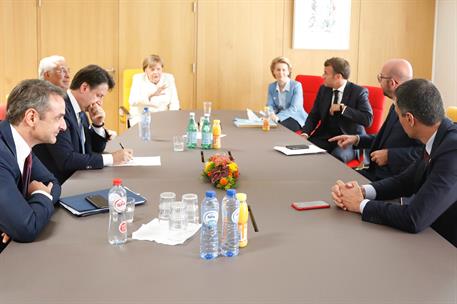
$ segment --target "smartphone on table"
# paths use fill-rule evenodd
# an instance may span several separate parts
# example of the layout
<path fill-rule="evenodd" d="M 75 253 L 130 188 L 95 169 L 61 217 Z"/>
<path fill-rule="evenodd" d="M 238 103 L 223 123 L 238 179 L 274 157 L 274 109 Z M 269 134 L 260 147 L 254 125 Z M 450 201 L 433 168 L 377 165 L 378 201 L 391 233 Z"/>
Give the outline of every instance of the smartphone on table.
<path fill-rule="evenodd" d="M 86 200 L 96 207 L 100 209 L 107 208 L 109 207 L 109 205 L 108 201 L 104 196 L 100 195 L 89 195 L 85 197 Z"/>
<path fill-rule="evenodd" d="M 331 205 L 324 201 L 309 201 L 305 202 L 293 202 L 291 206 L 293 208 L 297 210 L 298 211 L 310 210 L 315 209 L 329 208 L 330 206 Z"/>

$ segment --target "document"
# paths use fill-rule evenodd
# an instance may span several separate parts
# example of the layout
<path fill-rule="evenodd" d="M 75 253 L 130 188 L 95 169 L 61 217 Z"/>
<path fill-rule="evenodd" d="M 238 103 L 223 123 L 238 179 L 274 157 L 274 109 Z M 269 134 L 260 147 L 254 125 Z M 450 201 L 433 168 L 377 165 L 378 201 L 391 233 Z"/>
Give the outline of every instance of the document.
<path fill-rule="evenodd" d="M 262 127 L 263 123 L 262 119 L 257 116 L 252 110 L 248 109 L 247 108 L 247 113 L 248 119 L 240 118 L 236 117 L 234 118 L 234 122 L 235 126 L 240 128 L 247 127 Z M 274 128 L 277 127 L 277 123 L 274 121 L 270 119 L 270 127 Z"/>
<path fill-rule="evenodd" d="M 151 157 L 133 157 L 133 159 L 126 163 L 118 165 L 113 165 L 116 166 L 161 166 L 161 160 L 160 156 L 155 156 Z"/>
<path fill-rule="evenodd" d="M 305 149 L 289 149 L 285 146 L 276 146 L 272 148 L 286 155 L 297 155 L 314 154 L 323 153 L 327 151 L 323 149 L 322 149 L 317 146 L 313 144 L 308 144 L 309 148 Z"/>

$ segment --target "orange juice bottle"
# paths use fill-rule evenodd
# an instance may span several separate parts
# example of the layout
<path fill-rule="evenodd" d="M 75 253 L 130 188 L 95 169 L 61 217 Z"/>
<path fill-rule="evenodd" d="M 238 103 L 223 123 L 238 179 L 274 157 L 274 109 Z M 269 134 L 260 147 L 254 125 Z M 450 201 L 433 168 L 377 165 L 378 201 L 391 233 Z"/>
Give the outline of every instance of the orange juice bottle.
<path fill-rule="evenodd" d="M 264 109 L 264 117 L 261 119 L 263 120 L 262 129 L 264 131 L 269 131 L 270 129 L 270 108 L 267 106 L 265 106 Z"/>
<path fill-rule="evenodd" d="M 213 122 L 212 132 L 213 134 L 213 149 L 220 149 L 221 147 L 221 131 L 220 120 L 216 120 L 216 118 Z"/>
<path fill-rule="evenodd" d="M 240 235 L 239 247 L 242 248 L 247 246 L 248 242 L 247 236 L 248 218 L 249 217 L 248 208 L 246 200 L 247 200 L 247 195 L 244 193 L 237 193 L 236 196 L 237 199 L 240 203 L 239 215 L 238 228 Z"/>

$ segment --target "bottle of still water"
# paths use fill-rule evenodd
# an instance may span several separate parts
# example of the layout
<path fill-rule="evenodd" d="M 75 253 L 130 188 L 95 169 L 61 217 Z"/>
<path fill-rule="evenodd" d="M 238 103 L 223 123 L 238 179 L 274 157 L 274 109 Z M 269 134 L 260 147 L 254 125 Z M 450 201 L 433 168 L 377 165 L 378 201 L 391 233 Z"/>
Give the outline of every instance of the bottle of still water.
<path fill-rule="evenodd" d="M 239 233 L 238 229 L 239 215 L 239 210 L 240 204 L 236 197 L 236 191 L 233 189 L 228 189 L 226 195 L 222 201 L 221 211 L 222 215 L 222 224 L 221 247 L 221 254 L 225 256 L 230 257 L 238 255 L 239 251 Z"/>
<path fill-rule="evenodd" d="M 122 180 L 118 178 L 113 180 L 113 187 L 110 189 L 108 197 L 109 203 L 109 213 L 108 240 L 110 244 L 115 245 L 124 244 L 127 240 L 127 232 L 126 209 L 126 200 L 127 198 L 126 191 L 122 185 Z"/>
<path fill-rule="evenodd" d="M 209 118 L 209 114 L 205 114 L 204 117 L 201 133 L 202 133 L 201 148 L 204 149 L 211 149 L 212 147 L 212 130 Z"/>
<path fill-rule="evenodd" d="M 195 120 L 195 113 L 191 111 L 189 118 L 188 126 L 187 127 L 186 132 L 187 136 L 186 147 L 189 149 L 195 149 L 197 145 L 197 126 Z"/>
<path fill-rule="evenodd" d="M 200 258 L 209 260 L 216 258 L 218 254 L 219 249 L 218 234 L 219 203 L 217 199 L 214 191 L 207 191 L 204 199 L 201 206 L 201 222 L 200 247 Z"/>
<path fill-rule="evenodd" d="M 148 107 L 145 107 L 141 116 L 141 119 L 139 129 L 140 136 L 141 140 L 146 141 L 150 141 L 151 139 L 151 118 L 150 114 L 149 109 Z"/>

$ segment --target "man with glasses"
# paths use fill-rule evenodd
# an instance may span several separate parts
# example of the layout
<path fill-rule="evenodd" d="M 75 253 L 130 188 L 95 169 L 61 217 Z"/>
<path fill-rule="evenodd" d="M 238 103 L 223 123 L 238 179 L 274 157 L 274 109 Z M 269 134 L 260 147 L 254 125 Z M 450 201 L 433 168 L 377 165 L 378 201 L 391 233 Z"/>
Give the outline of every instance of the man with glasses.
<path fill-rule="evenodd" d="M 39 68 L 38 72 L 39 76 L 39 79 L 48 81 L 64 90 L 64 91 L 68 90 L 70 83 L 70 70 L 67 65 L 64 57 L 56 55 L 51 56 L 41 59 L 39 64 Z"/>
<path fill-rule="evenodd" d="M 331 138 L 331 142 L 337 142 L 340 147 L 345 148 L 351 145 L 357 149 L 369 149 L 370 163 L 369 168 L 358 171 L 363 175 L 372 181 L 378 180 L 398 174 L 405 170 L 408 166 L 418 158 L 423 147 L 423 145 L 415 139 L 409 138 L 401 126 L 393 104 L 390 108 L 388 115 L 377 135 L 342 135 Z M 413 77 L 413 70 L 411 64 L 407 61 L 403 59 L 391 59 L 384 64 L 381 71 L 377 76 L 378 81 L 384 93 L 384 95 L 393 100 L 395 99 L 395 92 L 396 88 Z"/>

